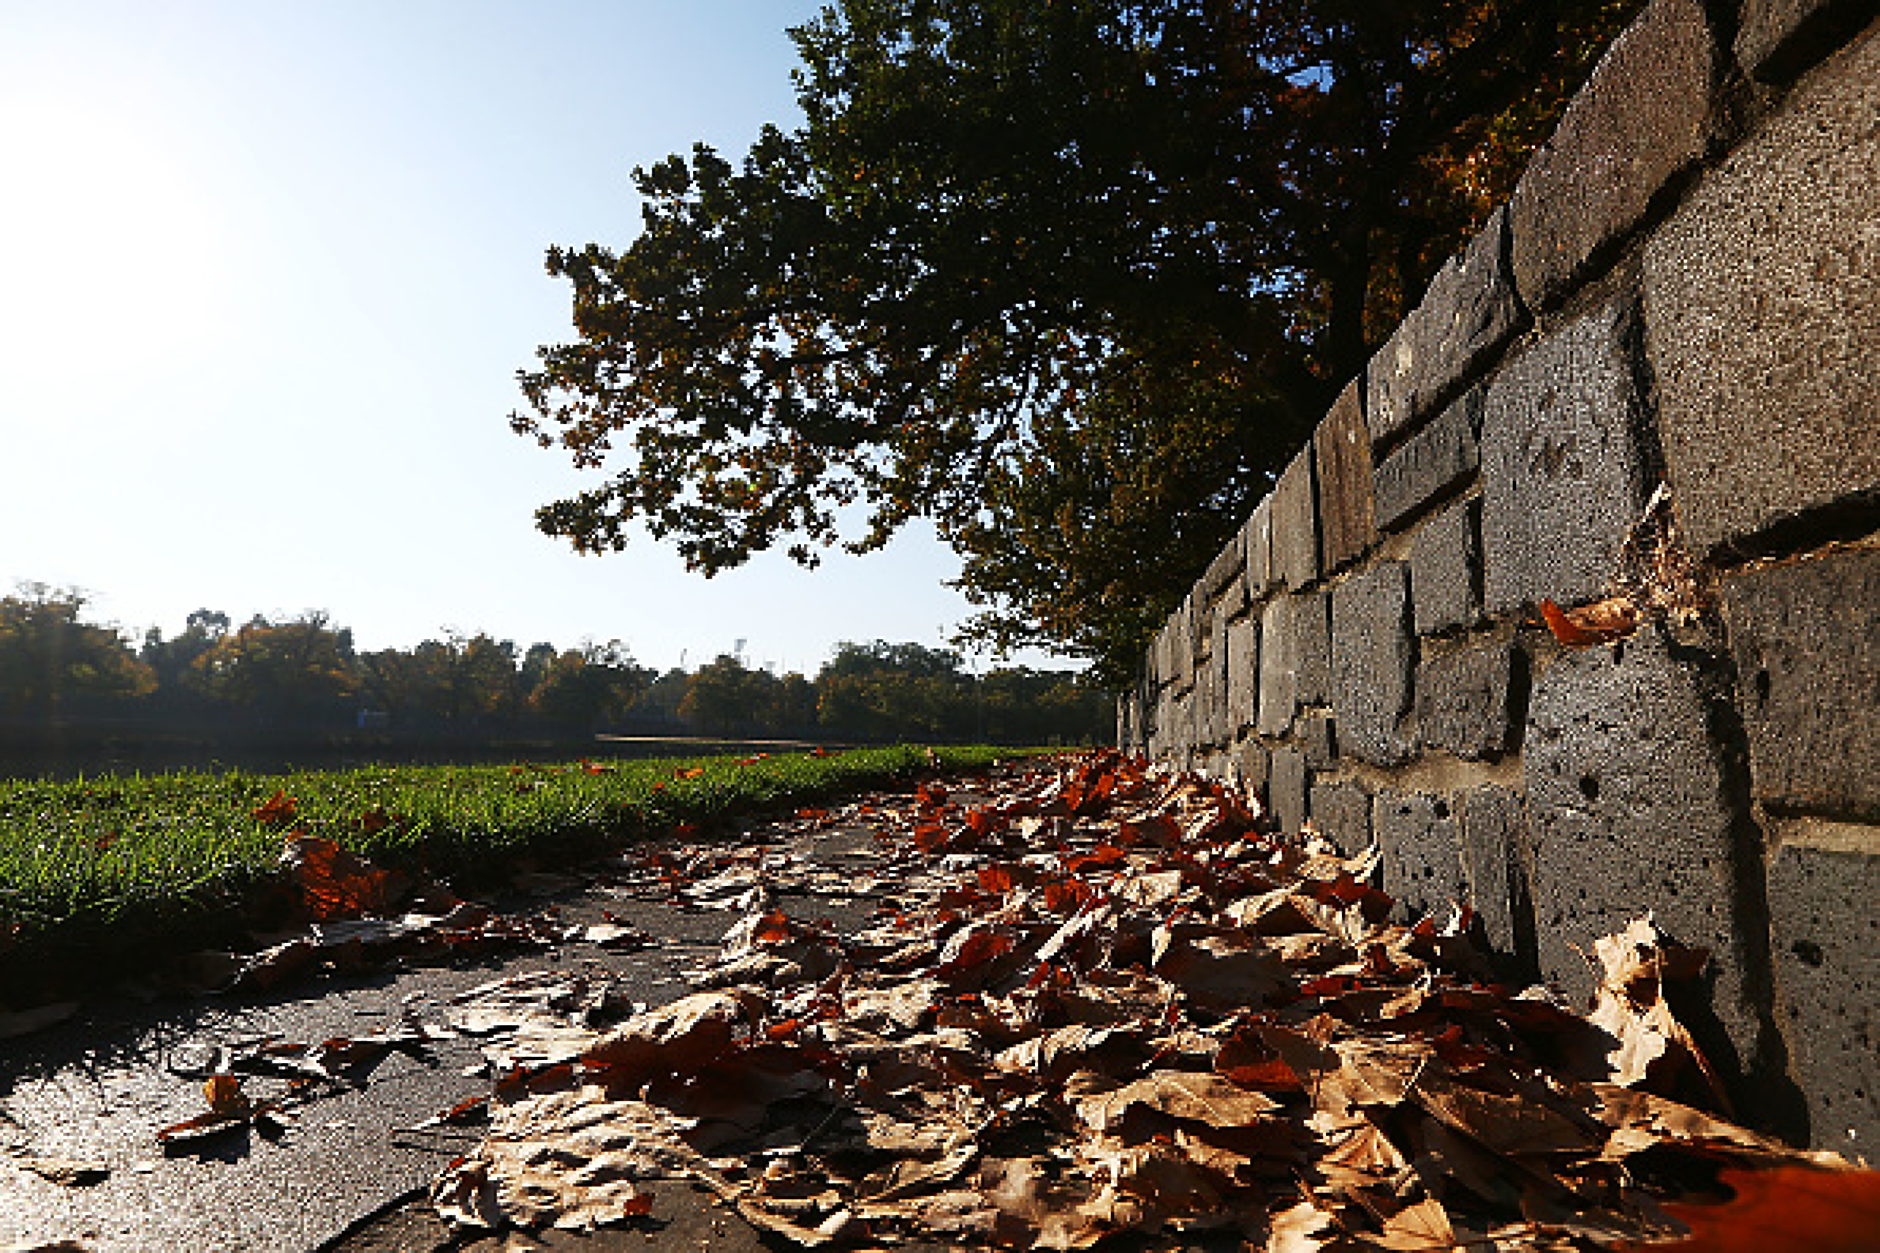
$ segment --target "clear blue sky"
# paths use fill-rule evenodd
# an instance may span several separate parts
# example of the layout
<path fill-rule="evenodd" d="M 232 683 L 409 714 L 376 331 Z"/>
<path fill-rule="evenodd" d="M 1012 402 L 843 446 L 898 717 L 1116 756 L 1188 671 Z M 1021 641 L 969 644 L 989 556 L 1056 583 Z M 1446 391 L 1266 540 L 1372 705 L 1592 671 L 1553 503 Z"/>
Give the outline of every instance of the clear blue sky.
<path fill-rule="evenodd" d="M 736 159 L 763 123 L 797 124 L 786 27 L 814 14 L 812 0 L 0 0 L 0 592 L 25 579 L 86 589 L 95 619 L 174 634 L 198 606 L 246 618 L 324 608 L 366 648 L 409 646 L 449 628 L 529 642 L 621 638 L 644 664 L 694 666 L 745 638 L 747 660 L 812 672 L 842 639 L 940 643 L 970 608 L 943 584 L 958 564 L 925 533 L 863 560 L 835 553 L 813 574 L 778 556 L 706 582 L 648 538 L 616 556 L 580 558 L 533 530 L 533 508 L 581 484 L 564 459 L 509 432 L 517 369 L 569 334 L 566 285 L 542 273 L 547 244 L 629 243 L 639 223 L 628 171 L 703 140 Z"/>

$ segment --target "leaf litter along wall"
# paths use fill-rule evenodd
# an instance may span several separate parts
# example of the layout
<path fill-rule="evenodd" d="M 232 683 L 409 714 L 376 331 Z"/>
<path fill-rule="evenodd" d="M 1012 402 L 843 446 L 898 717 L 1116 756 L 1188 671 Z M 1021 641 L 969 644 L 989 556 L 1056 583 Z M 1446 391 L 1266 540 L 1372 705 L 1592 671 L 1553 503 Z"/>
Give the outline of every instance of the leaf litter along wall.
<path fill-rule="evenodd" d="M 1824 0 L 1782 5 L 1656 0 L 1615 43 L 1524 175 L 1511 202 L 1439 275 L 1161 634 L 1118 712 L 1121 746 L 1257 788 L 1288 830 L 1306 821 L 1349 853 L 1380 842 L 1384 886 L 1414 906 L 1464 897 L 1505 978 L 1541 978 L 1580 1001 L 1599 983 L 1595 942 L 1648 911 L 1669 934 L 1710 954 L 1687 1021 L 1741 1117 L 1793 1141 L 1874 1158 L 1880 1138 L 1880 922 L 1880 270 L 1880 37 L 1863 5 Z"/>

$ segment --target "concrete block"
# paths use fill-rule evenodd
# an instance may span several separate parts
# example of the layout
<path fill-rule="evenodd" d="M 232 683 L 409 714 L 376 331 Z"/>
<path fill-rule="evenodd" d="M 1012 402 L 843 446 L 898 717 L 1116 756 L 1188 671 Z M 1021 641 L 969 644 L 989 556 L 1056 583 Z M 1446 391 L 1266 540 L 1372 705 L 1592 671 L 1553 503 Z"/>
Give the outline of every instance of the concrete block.
<path fill-rule="evenodd" d="M 1275 591 L 1279 584 L 1278 568 L 1272 558 L 1272 496 L 1270 492 L 1251 513 L 1243 530 L 1243 540 L 1247 563 L 1247 577 L 1250 599 L 1257 604 Z"/>
<path fill-rule="evenodd" d="M 1357 854 L 1371 843 L 1370 819 L 1372 799 L 1361 783 L 1353 781 L 1326 781 L 1314 777 L 1309 789 L 1309 817 L 1316 829 L 1348 856 Z"/>
<path fill-rule="evenodd" d="M 1645 416 L 1633 382 L 1631 343 L 1635 326 L 1630 306 L 1619 302 L 1584 316 L 1543 340 L 1499 372 L 1487 392 L 1482 433 L 1482 532 L 1485 605 L 1491 616 L 1516 611 L 1548 597 L 1562 604 L 1594 599 L 1608 587 L 1624 538 L 1646 504 L 1648 485 L 1639 436 Z"/>
<path fill-rule="evenodd" d="M 1799 564 L 1764 568 L 1723 580 L 1723 606 L 1737 671 L 1737 702 L 1748 734 L 1753 795 L 1771 808 L 1880 820 L 1880 551 L 1855 549 Z"/>
<path fill-rule="evenodd" d="M 1209 688 L 1204 741 L 1211 745 L 1224 745 L 1232 739 L 1235 728 L 1230 725 L 1229 652 L 1229 619 L 1223 608 L 1217 606 L 1210 616 L 1212 641 L 1206 663 L 1209 674 Z"/>
<path fill-rule="evenodd" d="M 1342 752 L 1377 766 L 1397 766 L 1409 760 L 1414 746 L 1399 724 L 1411 706 L 1415 644 L 1410 628 L 1408 568 L 1404 563 L 1384 562 L 1353 576 L 1333 589 L 1331 608 L 1331 701 L 1337 720 Z"/>
<path fill-rule="evenodd" d="M 1417 669 L 1415 702 L 1419 743 L 1425 748 L 1437 748 L 1470 760 L 1494 759 L 1518 747 L 1518 720 L 1525 706 L 1526 656 L 1507 638 L 1424 645 Z"/>
<path fill-rule="evenodd" d="M 1806 1097 L 1813 1146 L 1874 1159 L 1880 1140 L 1880 1026 L 1875 1010 L 1880 998 L 1880 918 L 1874 906 L 1880 899 L 1880 857 L 1870 852 L 1786 846 L 1776 853 L 1769 868 L 1768 893 L 1778 1006 L 1777 1018 L 1788 1046 L 1791 1073 Z"/>
<path fill-rule="evenodd" d="M 1366 371 L 1366 416 L 1373 441 L 1385 442 L 1414 426 L 1457 387 L 1477 372 L 1526 325 L 1527 317 L 1517 298 L 1508 260 L 1508 212 L 1505 206 L 1494 213 L 1481 233 L 1438 272 L 1422 299 L 1373 358 Z"/>
<path fill-rule="evenodd" d="M 1257 728 L 1260 735 L 1272 737 L 1288 734 L 1298 710 L 1298 646 L 1293 624 L 1292 597 L 1280 597 L 1268 603 L 1262 614 L 1259 659 L 1259 693 L 1257 707 Z"/>
<path fill-rule="evenodd" d="M 1317 429 L 1313 440 L 1321 538 L 1320 571 L 1328 576 L 1359 558 L 1376 542 L 1377 530 L 1374 503 L 1372 448 L 1362 409 L 1362 378 L 1348 384 Z"/>
<path fill-rule="evenodd" d="M 1598 937 L 1618 932 L 1648 909 L 1673 939 L 1710 950 L 1712 1008 L 1724 1034 L 1699 1033 L 1699 1041 L 1725 1074 L 1745 1071 L 1754 1058 L 1760 1016 L 1752 994 L 1752 935 L 1766 924 L 1761 917 L 1740 915 L 1738 884 L 1762 872 L 1753 829 L 1733 796 L 1726 751 L 1709 733 L 1712 711 L 1727 689 L 1727 677 L 1714 659 L 1675 648 L 1662 628 L 1649 625 L 1618 650 L 1595 648 L 1561 655 L 1534 681 L 1523 748 L 1523 778 L 1532 845 L 1532 891 L 1540 970 L 1579 1004 L 1591 998 L 1595 980 L 1584 956 Z"/>
<path fill-rule="evenodd" d="M 1702 158 L 1719 136 L 1717 94 L 1723 65 L 1700 0 L 1655 0 L 1614 42 L 1566 110 L 1554 134 L 1531 158 L 1510 201 L 1513 269 L 1520 298 L 1532 310 L 1554 305 L 1620 240 L 1642 222 L 1659 193 Z"/>
<path fill-rule="evenodd" d="M 1289 589 L 1298 590 L 1319 578 L 1316 488 L 1312 451 L 1309 446 L 1298 453 L 1281 475 L 1272 495 L 1272 559 L 1277 577 Z"/>
<path fill-rule="evenodd" d="M 1456 400 L 1379 464 L 1375 472 L 1377 522 L 1386 530 L 1397 530 L 1426 506 L 1466 483 L 1477 472 L 1485 389 L 1477 387 Z"/>
<path fill-rule="evenodd" d="M 1198 742 L 1195 727 L 1195 702 L 1192 689 L 1175 695 L 1170 705 L 1167 729 L 1168 735 L 1167 744 L 1178 760 L 1186 761 Z"/>
<path fill-rule="evenodd" d="M 1261 619 L 1259 730 L 1265 736 L 1287 735 L 1301 706 L 1327 703 L 1330 698 L 1330 626 L 1324 594 L 1281 596 L 1267 604 Z"/>
<path fill-rule="evenodd" d="M 1303 753 L 1294 748 L 1280 747 L 1272 751 L 1268 789 L 1269 802 L 1282 834 L 1297 834 L 1307 819 L 1307 799 L 1310 776 Z"/>
<path fill-rule="evenodd" d="M 1256 615 L 1246 614 L 1229 621 L 1226 648 L 1226 695 L 1229 736 L 1236 737 L 1244 730 L 1255 725 L 1258 713 L 1260 620 Z"/>
<path fill-rule="evenodd" d="M 1480 542 L 1480 500 L 1460 501 L 1430 519 L 1414 534 L 1409 561 L 1414 623 L 1418 635 L 1429 635 L 1476 626 L 1482 619 L 1482 564 Z"/>
<path fill-rule="evenodd" d="M 1198 599 L 1204 604 L 1215 606 L 1222 602 L 1234 580 L 1244 577 L 1246 563 L 1243 532 L 1237 529 L 1211 562 L 1197 587 Z"/>
<path fill-rule="evenodd" d="M 1194 677 L 1194 641 L 1192 599 L 1192 595 L 1185 598 L 1170 616 L 1166 630 L 1166 681 L 1179 692 L 1192 688 Z"/>
<path fill-rule="evenodd" d="M 1337 751 L 1334 719 L 1323 711 L 1303 714 L 1296 723 L 1297 738 L 1308 767 L 1314 771 L 1329 770 L 1337 766 Z"/>
<path fill-rule="evenodd" d="M 1513 789 L 1486 784 L 1466 791 L 1459 798 L 1463 868 L 1469 887 L 1469 902 L 1476 914 L 1481 933 L 1500 970 L 1512 979 L 1529 980 L 1536 976 L 1535 937 L 1524 858 L 1527 836 L 1521 793 Z"/>
<path fill-rule="evenodd" d="M 1706 177 L 1644 249 L 1643 288 L 1646 340 L 1659 392 L 1659 428 L 1686 538 L 1700 552 L 1734 544 L 1836 504 L 1880 504 L 1880 200 L 1880 35 L 1872 32 L 1795 88 L 1777 114 Z"/>
<path fill-rule="evenodd" d="M 1419 793 L 1384 790 L 1375 795 L 1371 826 L 1383 853 L 1383 890 L 1396 899 L 1401 916 L 1408 922 L 1428 914 L 1445 915 L 1451 903 L 1466 904 L 1470 898 L 1468 877 L 1463 865 L 1460 821 L 1451 813 L 1447 800 Z"/>
<path fill-rule="evenodd" d="M 1332 700 L 1330 598 L 1326 593 L 1316 592 L 1289 598 L 1294 645 L 1293 655 L 1297 670 L 1297 696 L 1302 705 L 1328 705 Z"/>
<path fill-rule="evenodd" d="M 1734 48 L 1740 64 L 1756 77 L 1770 81 L 1787 81 L 1851 39 L 1873 18 L 1872 0 L 1743 0 Z"/>
<path fill-rule="evenodd" d="M 1248 739 L 1238 744 L 1230 755 L 1238 770 L 1243 783 L 1259 792 L 1262 796 L 1266 795 L 1270 772 L 1270 750 L 1258 740 Z"/>

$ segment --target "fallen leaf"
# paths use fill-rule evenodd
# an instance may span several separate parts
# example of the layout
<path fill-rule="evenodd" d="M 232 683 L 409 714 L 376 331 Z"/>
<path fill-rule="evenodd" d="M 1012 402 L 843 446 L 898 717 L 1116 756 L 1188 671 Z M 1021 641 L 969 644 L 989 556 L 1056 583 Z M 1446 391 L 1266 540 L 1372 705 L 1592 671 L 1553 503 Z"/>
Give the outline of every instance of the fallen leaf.
<path fill-rule="evenodd" d="M 1826 1171 L 1791 1165 L 1764 1170 L 1725 1169 L 1718 1177 L 1735 1195 L 1721 1205 L 1668 1201 L 1664 1208 L 1691 1230 L 1681 1238 L 1623 1245 L 1625 1251 L 1680 1253 L 1869 1253 L 1880 1245 L 1880 1172 L 1865 1170 Z"/>
<path fill-rule="evenodd" d="M 102 1182 L 110 1176 L 112 1167 L 107 1163 L 95 1160 L 83 1160 L 51 1156 L 23 1155 L 13 1159 L 22 1167 L 53 1183 L 68 1187 L 88 1187 Z"/>
<path fill-rule="evenodd" d="M 1549 599 L 1540 601 L 1541 615 L 1558 642 L 1569 647 L 1584 647 L 1622 639 L 1635 631 L 1640 621 L 1638 605 L 1628 596 L 1619 596 L 1568 611 L 1562 609 Z"/>

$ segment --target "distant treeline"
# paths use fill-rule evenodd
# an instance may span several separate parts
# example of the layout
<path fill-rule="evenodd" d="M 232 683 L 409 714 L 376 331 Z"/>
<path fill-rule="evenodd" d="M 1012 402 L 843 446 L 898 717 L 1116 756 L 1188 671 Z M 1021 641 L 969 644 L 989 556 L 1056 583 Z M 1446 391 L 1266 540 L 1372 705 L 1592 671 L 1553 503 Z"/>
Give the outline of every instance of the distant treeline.
<path fill-rule="evenodd" d="M 604 732 L 858 741 L 1108 742 L 1114 731 L 1113 700 L 1068 673 L 1013 667 L 968 674 L 958 653 L 909 643 L 844 643 L 814 677 L 749 668 L 738 657 L 723 655 L 694 671 L 655 671 L 638 664 L 618 640 L 565 648 L 453 633 L 406 648 L 359 652 L 349 631 L 318 610 L 277 622 L 258 616 L 237 627 L 226 613 L 201 608 L 171 638 L 152 627 L 138 645 L 110 626 L 87 621 L 82 593 L 28 583 L 0 601 L 0 728 L 18 745 L 54 728 L 116 725 L 132 735 L 191 734 L 286 736 L 378 736 L 399 740 L 585 736 Z"/>

